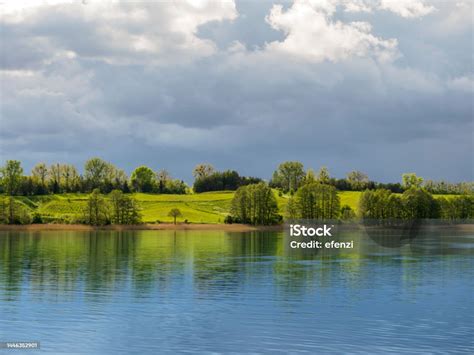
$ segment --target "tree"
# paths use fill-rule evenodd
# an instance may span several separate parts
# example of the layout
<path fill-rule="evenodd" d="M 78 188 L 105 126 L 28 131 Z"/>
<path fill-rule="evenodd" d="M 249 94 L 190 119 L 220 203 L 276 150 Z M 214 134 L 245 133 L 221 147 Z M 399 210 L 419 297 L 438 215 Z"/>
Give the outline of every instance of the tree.
<path fill-rule="evenodd" d="M 261 183 L 242 186 L 237 190 L 231 203 L 231 213 L 232 219 L 238 222 L 256 225 L 269 225 L 278 223 L 281 221 L 281 217 L 278 213 L 278 208 L 277 201 L 270 187 L 265 182 L 259 182 Z"/>
<path fill-rule="evenodd" d="M 474 219 L 474 195 L 469 195 L 467 194 L 456 197 L 453 197 L 448 199 L 443 197 L 436 200 L 440 208 L 440 217 L 446 219 L 458 220 L 459 219 Z"/>
<path fill-rule="evenodd" d="M 334 186 L 318 183 L 313 183 L 302 186 L 296 193 L 296 199 L 300 217 L 304 219 L 329 219 L 338 218 L 340 211 L 340 201 L 336 190 Z"/>
<path fill-rule="evenodd" d="M 258 178 L 240 176 L 237 171 L 232 170 L 228 170 L 223 172 L 215 172 L 208 176 L 196 179 L 193 186 L 194 191 L 198 193 L 203 192 L 212 191 L 233 190 L 237 190 L 241 186 L 257 183 L 262 180 Z"/>
<path fill-rule="evenodd" d="M 77 190 L 79 181 L 79 175 L 74 165 L 67 164 L 63 164 L 65 165 L 62 165 L 61 174 L 62 180 L 64 184 L 63 189 L 66 192 L 73 192 Z"/>
<path fill-rule="evenodd" d="M 61 174 L 62 176 L 61 169 L 61 165 L 58 163 L 54 164 L 52 164 L 49 169 L 50 183 L 52 193 L 56 194 L 61 192 Z"/>
<path fill-rule="evenodd" d="M 0 196 L 0 224 L 31 224 L 32 219 L 27 207 L 21 202 L 17 201 L 11 196 L 5 198 Z"/>
<path fill-rule="evenodd" d="M 154 188 L 156 183 L 155 174 L 152 169 L 146 166 L 140 166 L 133 171 L 130 179 L 131 185 L 134 191 L 139 192 L 152 192 Z"/>
<path fill-rule="evenodd" d="M 121 169 L 116 168 L 113 164 L 108 163 L 105 173 L 102 190 L 108 193 L 115 189 L 122 189 L 127 182 L 128 178 L 125 172 Z"/>
<path fill-rule="evenodd" d="M 23 169 L 21 165 L 20 161 L 12 160 L 7 160 L 6 165 L 0 168 L 0 180 L 2 184 L 3 188 L 7 195 L 13 196 L 17 193 L 20 186 L 23 175 Z"/>
<path fill-rule="evenodd" d="M 295 197 L 293 196 L 291 196 L 288 200 L 285 210 L 285 215 L 286 219 L 295 219 L 299 218 L 299 211 L 297 202 Z"/>
<path fill-rule="evenodd" d="M 20 187 L 23 177 L 23 169 L 21 165 L 20 161 L 12 160 L 7 160 L 6 164 L 0 170 L 0 180 L 4 190 L 7 195 L 9 195 L 8 203 L 9 211 L 9 223 L 14 223 L 15 219 L 15 213 L 17 210 L 15 207 L 15 202 L 13 197 L 18 191 Z"/>
<path fill-rule="evenodd" d="M 274 172 L 271 183 L 272 186 L 281 188 L 285 192 L 295 191 L 303 184 L 305 176 L 304 167 L 301 162 L 293 161 L 287 161 L 279 165 L 277 170 Z"/>
<path fill-rule="evenodd" d="M 305 184 L 310 184 L 316 182 L 316 176 L 314 170 L 310 168 L 310 169 L 307 170 L 305 180 Z"/>
<path fill-rule="evenodd" d="M 176 226 L 176 221 L 177 217 L 182 217 L 182 215 L 181 211 L 177 208 L 174 208 L 169 211 L 168 216 L 173 218 L 174 219 L 174 223 Z"/>
<path fill-rule="evenodd" d="M 352 190 L 358 191 L 362 190 L 366 188 L 369 182 L 369 180 L 368 175 L 360 171 L 355 170 L 348 173 L 346 178 Z"/>
<path fill-rule="evenodd" d="M 92 192 L 87 200 L 86 205 L 84 209 L 84 219 L 86 224 L 93 225 L 103 225 L 111 222 L 110 221 L 108 211 L 109 207 L 103 196 L 100 192 L 100 190 L 96 188 Z"/>
<path fill-rule="evenodd" d="M 113 190 L 109 195 L 111 206 L 111 222 L 115 224 L 137 224 L 141 222 L 141 216 L 139 210 L 138 204 L 134 198 L 126 195 L 120 190 Z"/>
<path fill-rule="evenodd" d="M 317 181 L 322 184 L 329 184 L 331 178 L 328 170 L 327 167 L 323 166 L 322 166 L 319 171 L 317 175 Z"/>
<path fill-rule="evenodd" d="M 177 179 L 173 179 L 175 180 L 167 180 L 164 192 L 166 193 L 173 194 L 186 194 L 188 190 L 188 187 L 184 181 Z"/>
<path fill-rule="evenodd" d="M 415 173 L 404 173 L 402 176 L 402 185 L 405 190 L 407 190 L 413 187 L 415 188 L 419 188 L 421 187 L 423 182 L 423 178 L 422 177 L 418 177 Z"/>
<path fill-rule="evenodd" d="M 163 193 L 166 191 L 166 187 L 168 183 L 171 178 L 170 174 L 164 169 L 160 169 L 157 173 L 156 175 L 157 179 L 158 191 L 159 193 Z"/>
<path fill-rule="evenodd" d="M 47 192 L 46 183 L 48 174 L 48 170 L 46 164 L 41 162 L 35 165 L 31 172 L 33 179 L 39 186 L 40 187 L 37 193 L 42 194 L 46 193 Z"/>
<path fill-rule="evenodd" d="M 427 191 L 413 186 L 405 191 L 402 196 L 402 200 L 404 207 L 405 214 L 406 218 L 410 219 L 433 218 L 437 218 L 439 215 L 438 206 L 432 195 Z"/>
<path fill-rule="evenodd" d="M 363 192 L 359 200 L 359 211 L 362 217 L 366 219 L 380 219 L 395 218 L 394 213 L 392 206 L 395 201 L 393 199 L 391 203 L 392 194 L 389 190 L 385 189 L 378 189 L 376 190 L 367 190 Z"/>
<path fill-rule="evenodd" d="M 107 162 L 99 158 L 93 158 L 86 161 L 84 169 L 84 177 L 86 181 L 89 186 L 89 190 L 102 187 L 105 181 L 106 177 L 109 172 L 110 168 L 110 164 Z"/>
<path fill-rule="evenodd" d="M 214 167 L 210 164 L 206 163 L 202 164 L 197 164 L 193 171 L 193 175 L 196 180 L 199 179 L 205 178 L 209 176 L 215 172 L 215 171 Z"/>

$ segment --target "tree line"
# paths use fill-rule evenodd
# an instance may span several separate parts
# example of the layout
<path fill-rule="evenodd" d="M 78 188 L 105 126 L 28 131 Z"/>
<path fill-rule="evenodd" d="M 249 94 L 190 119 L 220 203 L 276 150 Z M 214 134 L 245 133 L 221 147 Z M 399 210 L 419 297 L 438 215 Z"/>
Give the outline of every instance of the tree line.
<path fill-rule="evenodd" d="M 279 189 L 283 192 L 292 194 L 298 190 L 298 188 L 307 183 L 315 180 L 334 187 L 338 190 L 343 191 L 360 191 L 380 189 L 386 189 L 395 193 L 402 193 L 409 188 L 412 179 L 417 179 L 417 184 L 433 194 L 465 194 L 474 192 L 474 182 L 467 182 L 451 183 L 444 181 L 425 180 L 413 173 L 409 173 L 403 174 L 401 183 L 383 183 L 370 180 L 367 174 L 357 170 L 349 171 L 344 179 L 340 179 L 331 177 L 327 168 L 323 166 L 317 173 L 312 169 L 305 170 L 303 163 L 296 161 L 288 161 L 280 164 L 273 174 L 269 183 L 271 187 Z"/>
<path fill-rule="evenodd" d="M 172 194 L 186 194 L 190 188 L 181 180 L 172 178 L 170 174 L 164 169 L 153 171 L 150 167 L 140 166 L 133 171 L 129 178 L 124 170 L 118 168 L 112 164 L 99 158 L 93 158 L 86 161 L 83 174 L 80 174 L 74 165 L 57 163 L 49 165 L 42 163 L 35 164 L 30 175 L 25 175 L 20 161 L 10 160 L 0 169 L 0 193 L 4 193 L 24 196 L 66 193 L 89 193 L 96 189 L 103 193 L 109 193 L 114 190 L 118 190 L 124 193 L 135 192 L 142 192 Z M 6 185 L 8 180 L 13 184 L 10 190 Z"/>
<path fill-rule="evenodd" d="M 173 178 L 168 171 L 164 169 L 154 170 L 147 166 L 140 166 L 133 170 L 129 178 L 124 170 L 118 168 L 111 163 L 99 158 L 92 158 L 85 162 L 82 175 L 74 165 L 57 163 L 49 165 L 41 162 L 35 165 L 29 175 L 25 175 L 20 161 L 9 160 L 0 169 L 0 179 L 4 181 L 15 175 L 14 194 L 25 196 L 64 193 L 89 193 L 96 189 L 103 193 L 109 193 L 114 190 L 119 190 L 125 193 L 136 192 L 170 194 L 185 194 L 193 191 L 197 193 L 210 191 L 235 190 L 242 186 L 263 182 L 262 178 L 242 176 L 235 170 L 218 171 L 210 164 L 198 164 L 193 171 L 194 182 L 192 189 L 182 180 Z M 332 186 L 341 191 L 360 191 L 380 189 L 386 189 L 395 193 L 402 193 L 409 188 L 415 179 L 417 185 L 432 193 L 455 194 L 474 193 L 474 182 L 451 183 L 443 181 L 424 180 L 413 173 L 403 174 L 401 183 L 383 183 L 371 181 L 367 174 L 356 170 L 349 172 L 345 178 L 339 179 L 331 176 L 327 168 L 322 166 L 317 173 L 312 169 L 305 170 L 304 165 L 297 161 L 287 161 L 280 164 L 274 172 L 269 182 L 269 186 L 282 192 L 292 195 L 303 185 L 315 181 Z M 3 181 L 0 185 L 0 193 L 7 193 L 7 188 Z"/>
<path fill-rule="evenodd" d="M 471 183 L 465 183 L 466 191 L 455 197 L 435 199 L 423 179 L 413 173 L 403 174 L 399 187 L 391 188 L 385 184 L 371 184 L 366 174 L 358 171 L 350 172 L 344 181 L 351 190 L 362 191 L 359 203 L 359 215 L 348 205 L 341 206 L 337 180 L 331 177 L 327 168 L 323 167 L 316 173 L 311 169 L 305 171 L 302 162 L 283 162 L 275 171 L 269 184 L 258 178 L 240 176 L 236 171 L 217 172 L 211 164 L 199 164 L 193 171 L 195 192 L 226 190 L 237 190 L 231 203 L 230 214 L 225 218 L 225 223 L 244 223 L 258 225 L 279 224 L 282 220 L 274 190 L 280 195 L 286 194 L 287 199 L 285 219 L 349 219 L 357 217 L 369 219 L 405 219 L 430 218 L 463 219 L 474 218 L 474 200 Z M 98 157 L 86 161 L 83 174 L 79 174 L 73 165 L 54 164 L 49 167 L 42 163 L 35 165 L 30 176 L 25 176 L 20 161 L 10 160 L 0 169 L 0 186 L 5 197 L 0 198 L 0 223 L 22 223 L 41 222 L 41 216 L 30 215 L 26 206 L 12 196 L 69 192 L 84 192 L 90 194 L 81 216 L 76 222 L 95 225 L 110 224 L 135 224 L 141 222 L 140 209 L 137 202 L 128 192 L 161 193 L 187 193 L 191 191 L 183 181 L 171 178 L 165 170 L 154 171 L 146 166 L 137 167 L 129 177 L 121 170 Z M 180 215 L 178 210 L 169 215 L 175 218 Z"/>
<path fill-rule="evenodd" d="M 239 187 L 251 184 L 256 184 L 262 181 L 262 179 L 254 177 L 249 177 L 241 176 L 236 170 L 227 170 L 222 172 L 216 171 L 211 164 L 198 164 L 193 171 L 193 175 L 195 179 L 193 189 L 195 193 L 214 191 L 233 190 L 237 190 Z"/>

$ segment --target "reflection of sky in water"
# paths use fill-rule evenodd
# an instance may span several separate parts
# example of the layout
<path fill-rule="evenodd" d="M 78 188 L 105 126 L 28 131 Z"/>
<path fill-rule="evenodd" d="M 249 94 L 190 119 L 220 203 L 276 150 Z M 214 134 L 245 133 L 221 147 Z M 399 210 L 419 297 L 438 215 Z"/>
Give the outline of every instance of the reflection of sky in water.
<path fill-rule="evenodd" d="M 399 248 L 383 248 L 362 232 L 348 232 L 340 237 L 356 240 L 354 250 L 323 252 L 293 251 L 285 246 L 285 236 L 277 233 L 169 232 L 161 231 L 80 233 L 76 232 L 0 233 L 0 340 L 39 340 L 45 352 L 111 353 L 172 352 L 290 352 L 388 352 L 399 353 L 424 352 L 473 351 L 473 304 L 474 278 L 471 236 L 444 230 L 442 235 L 422 234 L 409 244 Z"/>

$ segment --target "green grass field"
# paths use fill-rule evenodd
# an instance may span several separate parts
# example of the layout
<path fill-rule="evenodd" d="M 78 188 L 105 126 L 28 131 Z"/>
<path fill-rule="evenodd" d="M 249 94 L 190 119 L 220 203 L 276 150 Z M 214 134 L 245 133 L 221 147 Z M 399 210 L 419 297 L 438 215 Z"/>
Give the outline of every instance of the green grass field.
<path fill-rule="evenodd" d="M 158 222 L 171 222 L 172 218 L 167 216 L 171 208 L 179 208 L 184 216 L 179 221 L 187 220 L 192 223 L 223 223 L 225 216 L 228 214 L 234 191 L 223 191 L 187 195 L 149 194 L 137 193 L 133 195 L 140 204 L 144 222 L 151 223 Z M 75 217 L 80 216 L 86 203 L 87 194 L 60 194 L 52 195 L 21 197 L 15 198 L 32 211 L 38 213 L 47 221 L 61 221 L 74 220 Z M 351 191 L 341 191 L 339 195 L 341 202 L 341 206 L 348 205 L 357 212 L 361 192 Z M 289 196 L 281 196 L 275 191 L 280 211 L 283 215 Z M 434 195 L 438 197 L 450 197 L 450 195 Z"/>

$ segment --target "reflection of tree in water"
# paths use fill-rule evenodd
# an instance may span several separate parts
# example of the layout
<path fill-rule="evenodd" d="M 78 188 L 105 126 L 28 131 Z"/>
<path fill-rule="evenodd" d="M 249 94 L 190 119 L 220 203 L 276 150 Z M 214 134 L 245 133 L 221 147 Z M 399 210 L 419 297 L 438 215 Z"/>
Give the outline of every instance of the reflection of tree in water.
<path fill-rule="evenodd" d="M 196 288 L 201 292 L 211 292 L 216 291 L 224 293 L 236 291 L 242 283 L 257 282 L 267 276 L 261 269 L 266 264 L 272 260 L 278 247 L 278 240 L 275 232 L 249 232 L 247 233 L 225 233 L 224 236 L 226 242 L 225 247 L 210 254 L 208 250 L 203 250 L 195 251 L 194 256 L 194 283 Z"/>
<path fill-rule="evenodd" d="M 404 220 L 389 219 L 383 220 L 371 220 L 365 219 L 362 223 L 368 236 L 379 245 L 388 248 L 399 248 L 413 241 L 419 234 L 422 224 L 422 220 L 418 219 Z"/>
<path fill-rule="evenodd" d="M 113 289 L 124 289 L 130 275 L 138 294 L 150 289 L 157 284 L 165 287 L 171 275 L 168 271 L 178 267 L 172 263 L 178 259 L 168 256 L 174 251 L 169 248 L 148 248 L 147 239 L 157 239 L 154 235 L 142 236 L 140 232 L 44 232 L 32 234 L 26 233 L 8 233 L 0 238 L 0 264 L 2 268 L 0 275 L 0 282 L 9 293 L 19 295 L 21 288 L 26 286 L 40 292 L 34 292 L 35 297 L 46 297 L 52 293 L 63 298 L 73 297 L 73 290 L 83 289 L 86 299 L 100 299 L 111 297 L 112 293 L 103 291 Z"/>
<path fill-rule="evenodd" d="M 294 249 L 290 248 L 289 244 L 292 239 L 286 234 L 284 235 L 280 250 L 279 257 L 274 265 L 274 283 L 280 291 L 288 295 L 288 297 L 301 296 L 307 293 L 323 293 L 325 288 L 331 288 L 334 284 L 335 279 L 340 279 L 342 274 L 348 287 L 355 288 L 359 287 L 361 280 L 367 277 L 366 271 L 362 266 L 364 262 L 363 243 L 359 243 L 362 236 L 359 229 L 338 232 L 337 238 L 319 237 L 309 237 L 304 241 L 317 240 L 323 243 L 333 239 L 342 242 L 355 241 L 353 249 L 302 249 Z"/>
<path fill-rule="evenodd" d="M 131 290 L 136 298 L 155 292 L 179 292 L 188 286 L 203 294 L 216 293 L 229 294 L 245 287 L 251 288 L 266 285 L 291 297 L 320 292 L 342 280 L 344 286 L 356 289 L 377 275 L 369 274 L 368 261 L 388 265 L 400 265 L 408 288 L 417 285 L 417 268 L 413 264 L 424 262 L 429 255 L 442 255 L 446 257 L 472 252 L 471 249 L 456 249 L 448 243 L 456 240 L 452 232 L 441 229 L 430 229 L 410 239 L 411 243 L 400 248 L 386 248 L 384 239 L 389 238 L 392 232 L 380 233 L 381 227 L 363 229 L 378 232 L 369 236 L 359 231 L 345 231 L 339 235 L 338 240 L 354 240 L 354 250 L 336 250 L 288 249 L 284 233 L 266 232 L 236 233 L 187 231 L 73 232 L 4 233 L 0 239 L 0 288 L 4 299 L 19 297 L 25 287 L 30 288 L 32 297 L 43 298 L 53 295 L 62 299 L 70 299 L 82 291 L 86 300 L 97 300 L 110 299 L 116 290 Z M 406 241 L 397 234 L 398 241 Z M 409 231 L 403 237 L 411 235 Z"/>

